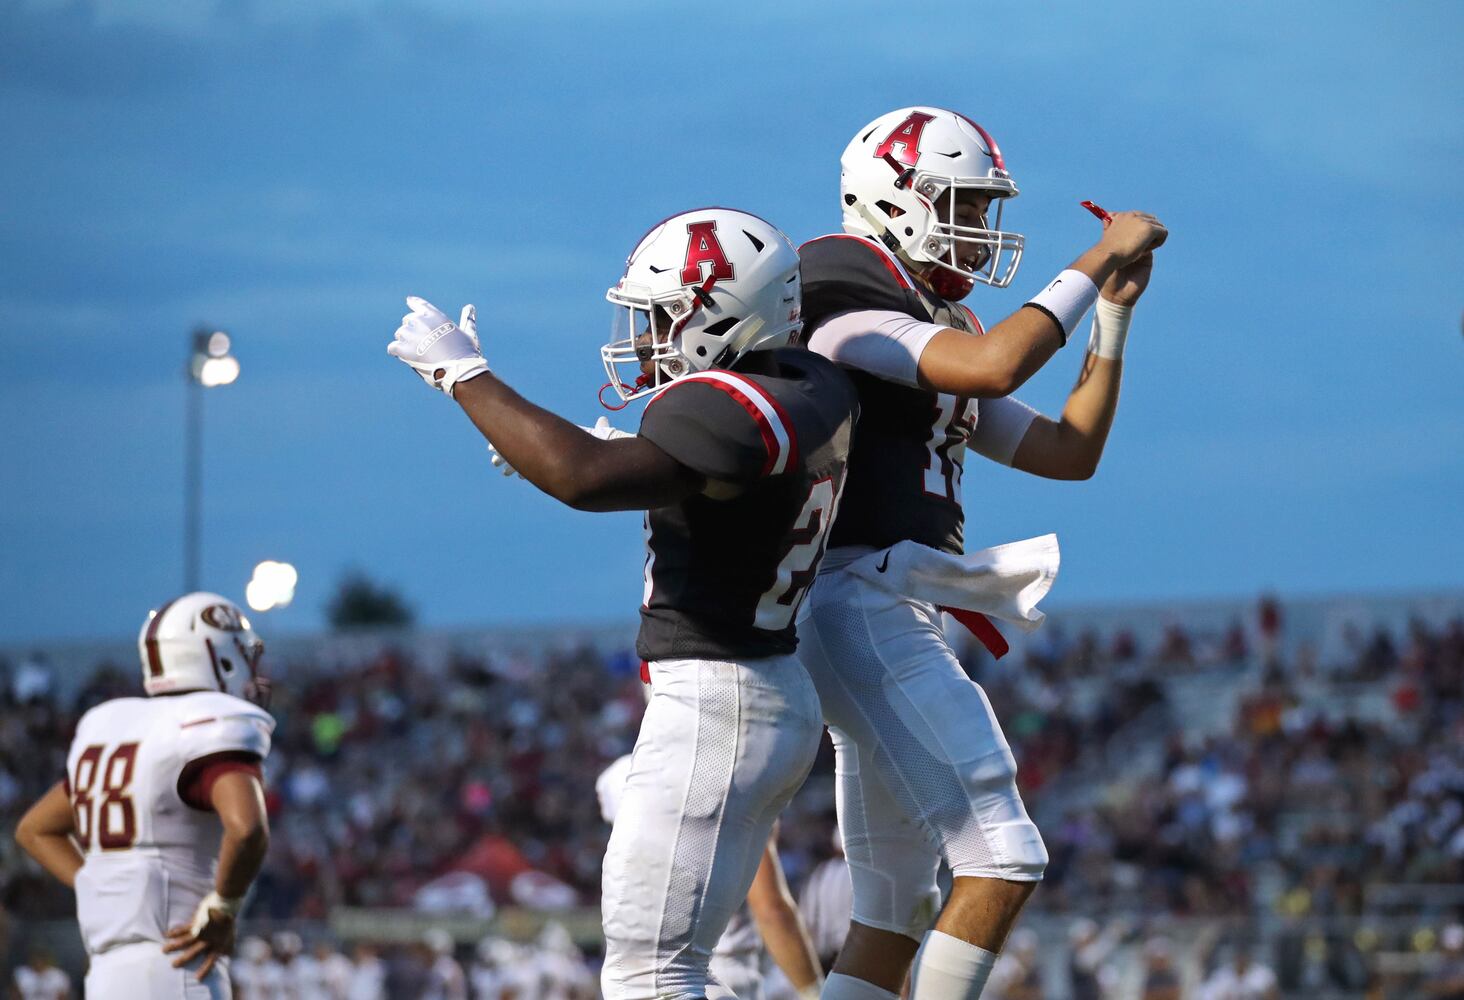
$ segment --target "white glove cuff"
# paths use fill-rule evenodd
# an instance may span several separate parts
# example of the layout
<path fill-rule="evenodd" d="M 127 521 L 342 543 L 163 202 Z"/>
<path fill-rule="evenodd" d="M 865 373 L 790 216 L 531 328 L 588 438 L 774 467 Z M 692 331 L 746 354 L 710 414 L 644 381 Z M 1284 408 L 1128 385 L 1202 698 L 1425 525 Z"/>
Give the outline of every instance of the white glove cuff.
<path fill-rule="evenodd" d="M 1099 289 L 1089 276 L 1073 269 L 1065 269 L 1042 291 L 1025 303 L 1023 307 L 1032 307 L 1044 312 L 1059 325 L 1064 346 L 1085 313 L 1098 297 Z"/>
<path fill-rule="evenodd" d="M 203 898 L 196 909 L 190 929 L 190 934 L 197 935 L 208 922 L 211 910 L 216 910 L 231 916 L 237 916 L 244 902 L 243 897 L 231 899 L 221 896 L 215 889 Z"/>
<path fill-rule="evenodd" d="M 1133 307 L 1114 303 L 1100 297 L 1096 302 L 1088 348 L 1089 353 L 1111 360 L 1121 360 L 1133 313 Z"/>
<path fill-rule="evenodd" d="M 442 391 L 452 397 L 456 384 L 469 380 L 490 370 L 484 360 L 480 357 L 462 359 L 434 364 L 431 370 L 444 369 L 444 374 L 439 384 Z"/>

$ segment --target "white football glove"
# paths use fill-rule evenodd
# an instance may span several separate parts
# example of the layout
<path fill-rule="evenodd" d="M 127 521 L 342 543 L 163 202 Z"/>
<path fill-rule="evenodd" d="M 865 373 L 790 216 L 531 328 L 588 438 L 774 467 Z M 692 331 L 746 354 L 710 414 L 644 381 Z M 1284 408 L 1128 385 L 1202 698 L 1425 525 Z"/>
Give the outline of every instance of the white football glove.
<path fill-rule="evenodd" d="M 635 434 L 617 429 L 611 426 L 607 417 L 601 415 L 593 427 L 580 427 L 580 429 L 602 440 L 612 440 L 637 436 Z M 492 465 L 499 469 L 505 477 L 511 477 L 517 475 L 516 470 L 510 465 L 490 442 L 488 448 Z"/>
<path fill-rule="evenodd" d="M 407 364 L 429 385 L 451 395 L 456 384 L 490 371 L 482 356 L 477 335 L 475 306 L 469 304 L 463 308 L 459 323 L 455 324 L 434 305 L 416 296 L 407 296 L 406 302 L 411 311 L 404 317 L 392 343 L 388 345 L 388 353 Z"/>

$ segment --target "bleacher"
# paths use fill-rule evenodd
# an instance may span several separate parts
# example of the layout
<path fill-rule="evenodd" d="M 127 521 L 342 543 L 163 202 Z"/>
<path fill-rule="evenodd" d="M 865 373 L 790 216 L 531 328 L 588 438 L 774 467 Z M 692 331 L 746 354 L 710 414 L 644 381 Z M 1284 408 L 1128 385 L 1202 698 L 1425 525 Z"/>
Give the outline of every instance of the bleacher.
<path fill-rule="evenodd" d="M 1445 959 L 1439 935 L 1464 909 L 1464 796 L 1464 593 L 1284 601 L 1268 612 L 1254 601 L 1062 610 L 999 663 L 971 645 L 967 669 L 985 685 L 1017 753 L 1027 797 L 1054 859 L 1021 924 L 1042 944 L 1032 971 L 1047 997 L 1072 996 L 1079 956 L 1099 954 L 1109 995 L 1141 997 L 1144 974 L 1163 937 L 1193 990 L 1237 938 L 1253 941 L 1292 997 L 1400 995 L 1418 987 Z M 598 944 L 597 885 L 606 832 L 594 806 L 594 777 L 633 742 L 642 701 L 631 644 L 633 624 L 536 630 L 379 632 L 268 638 L 279 728 L 267 772 L 275 840 L 249 912 L 251 930 L 297 932 L 306 942 L 379 947 L 395 976 L 426 960 L 417 943 L 429 927 L 447 931 L 468 965 L 483 938 L 529 942 L 558 922 L 592 965 Z M 135 645 L 124 640 L 1 649 L 0 802 L 8 826 L 60 773 L 70 729 L 87 704 L 136 690 Z M 11 966 L 42 941 L 77 973 L 81 959 L 66 892 L 48 881 L 6 840 L 0 847 L 0 944 Z M 826 751 L 783 825 L 783 857 L 795 884 L 830 853 L 832 759 Z M 457 911 L 431 902 L 445 875 L 464 901 Z M 1101 939 L 1077 945 L 1075 921 L 1096 919 Z"/>

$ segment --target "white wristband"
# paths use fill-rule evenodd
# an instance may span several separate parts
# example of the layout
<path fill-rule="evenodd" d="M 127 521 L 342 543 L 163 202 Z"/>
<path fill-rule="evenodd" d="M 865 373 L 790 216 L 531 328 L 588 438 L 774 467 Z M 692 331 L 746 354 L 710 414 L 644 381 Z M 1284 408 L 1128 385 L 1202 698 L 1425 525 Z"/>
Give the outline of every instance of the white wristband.
<path fill-rule="evenodd" d="M 1063 344 L 1067 342 L 1084 314 L 1099 296 L 1098 288 L 1089 276 L 1076 270 L 1066 269 L 1059 274 L 1045 289 L 1023 304 L 1043 311 L 1060 325 Z"/>
<path fill-rule="evenodd" d="M 1133 306 L 1118 305 L 1100 297 L 1095 306 L 1088 351 L 1096 356 L 1111 360 L 1121 360 L 1133 313 Z"/>
<path fill-rule="evenodd" d="M 798 1000 L 816 1000 L 821 994 L 823 982 L 821 979 L 797 991 Z"/>
<path fill-rule="evenodd" d="M 242 907 L 244 901 L 243 897 L 231 899 L 220 895 L 217 891 L 213 890 L 201 900 L 196 909 L 190 929 L 190 933 L 196 936 L 208 922 L 210 911 L 215 910 L 222 912 L 230 916 L 236 916 Z"/>

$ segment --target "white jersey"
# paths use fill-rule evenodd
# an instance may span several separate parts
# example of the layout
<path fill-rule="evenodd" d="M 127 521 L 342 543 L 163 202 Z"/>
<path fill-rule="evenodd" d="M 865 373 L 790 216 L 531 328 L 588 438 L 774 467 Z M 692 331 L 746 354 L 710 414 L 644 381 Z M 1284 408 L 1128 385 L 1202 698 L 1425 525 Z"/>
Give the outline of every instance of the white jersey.
<path fill-rule="evenodd" d="M 245 754 L 261 760 L 268 754 L 274 721 L 262 708 L 223 692 L 194 692 L 172 696 L 115 699 L 91 709 L 79 722 L 67 760 L 67 789 L 73 810 L 76 838 L 85 858 L 74 885 L 82 937 L 90 956 L 133 942 L 164 942 L 166 929 L 189 921 L 201 899 L 211 890 L 222 827 L 215 812 L 191 807 L 180 796 L 180 785 L 221 755 Z"/>

